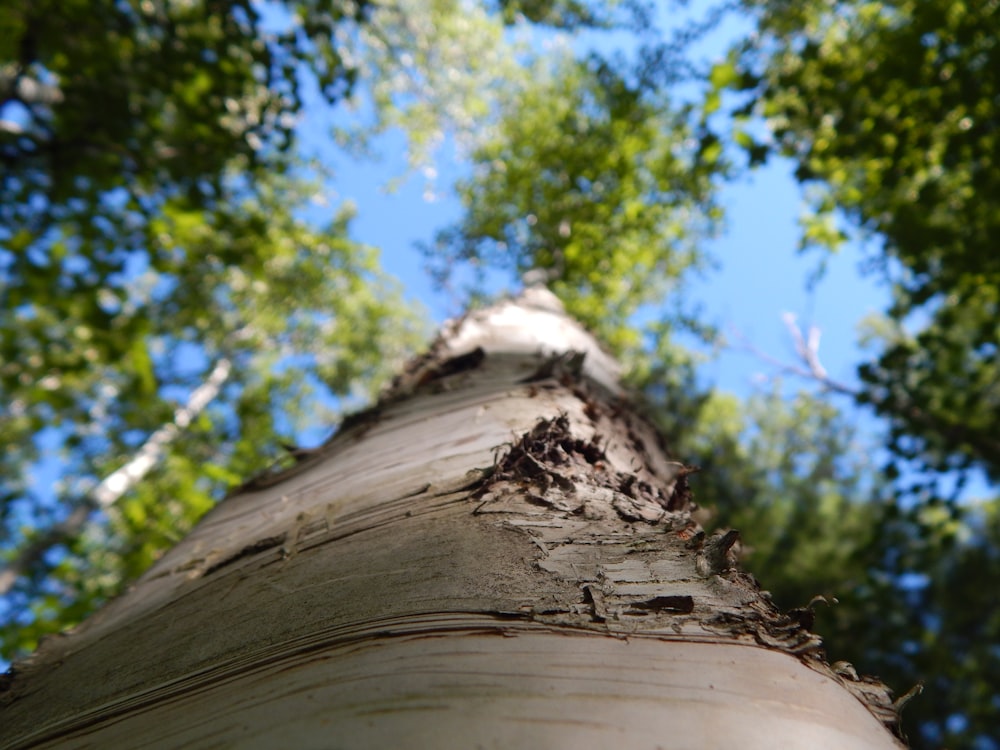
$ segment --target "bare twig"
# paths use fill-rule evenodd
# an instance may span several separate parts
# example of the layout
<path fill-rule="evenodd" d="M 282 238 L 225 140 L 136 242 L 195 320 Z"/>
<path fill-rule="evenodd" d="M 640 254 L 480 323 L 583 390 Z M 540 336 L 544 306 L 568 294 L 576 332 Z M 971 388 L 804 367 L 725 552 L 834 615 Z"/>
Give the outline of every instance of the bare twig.
<path fill-rule="evenodd" d="M 820 331 L 812 325 L 804 336 L 793 313 L 785 312 L 782 317 L 794 344 L 800 363 L 792 364 L 779 360 L 756 348 L 744 341 L 744 348 L 762 360 L 775 366 L 781 371 L 816 382 L 829 391 L 836 392 L 854 399 L 856 403 L 866 402 L 881 414 L 919 428 L 948 442 L 954 449 L 972 453 L 980 460 L 993 465 L 1000 464 L 1000 441 L 988 432 L 971 428 L 963 424 L 949 421 L 939 415 L 921 408 L 911 397 L 897 393 L 893 394 L 871 390 L 866 392 L 831 378 L 819 359 Z"/>
<path fill-rule="evenodd" d="M 818 382 L 826 389 L 855 398 L 859 397 L 860 391 L 844 383 L 831 378 L 819 359 L 819 350 L 821 334 L 819 327 L 811 326 L 804 336 L 794 313 L 786 312 L 781 315 L 794 344 L 800 363 L 790 363 L 782 361 L 758 349 L 744 340 L 743 348 L 758 358 L 778 368 L 780 371 Z"/>

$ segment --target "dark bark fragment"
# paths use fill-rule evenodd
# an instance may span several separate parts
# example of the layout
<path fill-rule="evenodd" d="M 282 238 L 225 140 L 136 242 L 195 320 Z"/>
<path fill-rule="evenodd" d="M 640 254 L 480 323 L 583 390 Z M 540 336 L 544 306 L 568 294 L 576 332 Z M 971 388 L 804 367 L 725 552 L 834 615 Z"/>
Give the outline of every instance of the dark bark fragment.
<path fill-rule="evenodd" d="M 275 536 L 266 537 L 242 548 L 238 553 L 216 563 L 206 569 L 203 575 L 207 576 L 242 559 L 256 555 L 284 544 L 287 534 L 283 534 Z"/>
<path fill-rule="evenodd" d="M 669 510 L 676 510 L 687 507 L 693 504 L 693 492 L 689 485 L 688 476 L 701 470 L 700 466 L 685 466 L 680 469 L 675 482 L 674 488 L 666 507 Z"/>
<path fill-rule="evenodd" d="M 447 359 L 442 362 L 423 371 L 415 383 L 417 388 L 433 381 L 478 368 L 485 361 L 486 354 L 482 347 L 477 347 L 470 352 Z"/>
<path fill-rule="evenodd" d="M 674 596 L 658 596 L 643 600 L 629 603 L 630 608 L 637 610 L 648 610 L 664 612 L 674 612 L 684 614 L 688 614 L 694 611 L 694 600 L 692 596 L 679 595 Z"/>
<path fill-rule="evenodd" d="M 699 551 L 696 563 L 696 567 L 699 573 L 704 576 L 718 575 L 732 569 L 736 566 L 736 556 L 733 551 L 733 547 L 739 541 L 739 533 L 736 529 L 717 533 L 704 542 Z"/>
<path fill-rule="evenodd" d="M 577 513 L 583 502 L 582 497 L 577 497 L 578 502 L 568 502 L 568 498 L 580 495 L 577 486 L 599 487 L 614 491 L 610 503 L 624 520 L 653 522 L 659 520 L 669 504 L 665 492 L 638 478 L 609 468 L 606 455 L 596 435 L 588 441 L 572 435 L 569 418 L 563 414 L 555 418 L 540 420 L 533 429 L 521 437 L 498 462 L 493 474 L 474 495 L 474 499 L 483 499 L 494 485 L 505 482 L 526 483 L 536 490 L 525 493 L 528 500 L 535 503 Z"/>
<path fill-rule="evenodd" d="M 582 373 L 586 353 L 569 350 L 555 355 L 545 361 L 534 373 L 520 381 L 521 384 L 536 383 L 544 380 L 555 379 L 565 384 L 579 379 Z"/>

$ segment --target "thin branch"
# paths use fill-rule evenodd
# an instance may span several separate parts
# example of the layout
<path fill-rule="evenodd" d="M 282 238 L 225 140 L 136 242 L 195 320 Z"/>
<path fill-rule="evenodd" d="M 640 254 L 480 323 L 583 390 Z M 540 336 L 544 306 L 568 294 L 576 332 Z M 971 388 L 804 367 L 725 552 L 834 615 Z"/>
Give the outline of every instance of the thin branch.
<path fill-rule="evenodd" d="M 821 335 L 819 327 L 811 326 L 804 336 L 793 313 L 786 312 L 781 315 L 792 339 L 800 364 L 784 362 L 758 349 L 744 340 L 743 348 L 758 358 L 776 367 L 783 372 L 817 382 L 827 389 L 856 399 L 860 397 L 860 391 L 844 383 L 831 378 L 819 359 L 819 348 Z"/>
<path fill-rule="evenodd" d="M 137 484 L 163 457 L 167 449 L 219 393 L 233 370 L 230 359 L 223 358 L 218 361 L 206 380 L 191 393 L 186 403 L 175 411 L 173 420 L 157 429 L 144 443 L 132 459 L 107 477 L 88 495 L 75 505 L 67 518 L 51 527 L 27 544 L 10 563 L 0 570 L 0 595 L 6 594 L 20 577 L 51 548 L 67 541 L 79 532 L 93 511 L 108 509 Z"/>
<path fill-rule="evenodd" d="M 800 364 L 791 364 L 779 360 L 761 351 L 744 341 L 744 348 L 762 360 L 777 367 L 781 371 L 816 382 L 828 390 L 848 396 L 860 404 L 864 394 L 866 402 L 884 415 L 923 429 L 955 446 L 966 445 L 979 460 L 991 465 L 1000 465 L 1000 441 L 987 432 L 970 428 L 965 425 L 951 422 L 921 408 L 911 399 L 898 395 L 883 395 L 870 391 L 866 393 L 831 378 L 819 359 L 820 331 L 812 325 L 804 336 L 794 314 L 786 312 L 781 316 L 794 344 Z"/>

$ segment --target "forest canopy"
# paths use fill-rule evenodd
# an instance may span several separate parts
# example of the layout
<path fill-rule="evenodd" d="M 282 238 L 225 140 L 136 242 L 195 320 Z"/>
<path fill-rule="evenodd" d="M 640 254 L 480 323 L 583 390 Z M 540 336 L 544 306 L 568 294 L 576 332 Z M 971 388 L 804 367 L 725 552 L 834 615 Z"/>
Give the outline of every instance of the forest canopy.
<path fill-rule="evenodd" d="M 377 3 L 349 0 L 15 0 L 0 6 L 0 647 L 7 662 L 25 655 L 45 636 L 74 625 L 130 583 L 226 494 L 263 469 L 289 463 L 372 397 L 404 358 L 418 349 L 433 326 L 357 227 L 356 207 L 336 198 L 341 178 L 324 153 L 372 163 L 385 142 L 401 149 L 399 182 L 436 174 L 434 190 L 449 195 L 458 216 L 421 239 L 419 252 L 438 290 L 467 302 L 515 289 L 525 280 L 545 284 L 627 364 L 633 385 L 679 456 L 702 467 L 693 489 L 720 526 L 737 527 L 748 542 L 743 559 L 785 609 L 806 606 L 818 594 L 840 603 L 815 613 L 829 655 L 879 675 L 901 695 L 922 683 L 903 720 L 914 747 L 1000 748 L 1000 612 L 993 593 L 1000 574 L 1000 429 L 1000 258 L 989 243 L 1000 227 L 998 145 L 1000 3 L 983 1 L 746 0 L 725 4 L 620 0 L 395 0 Z M 885 289 L 890 303 L 865 325 L 866 348 L 851 381 L 834 380 L 821 366 L 815 339 L 794 329 L 797 358 L 753 394 L 728 394 L 708 378 L 705 361 L 730 344 L 691 290 L 728 260 L 705 250 L 710 239 L 726 231 L 725 188 L 777 163 L 789 165 L 808 205 L 797 249 L 830 269 L 848 241 L 865 247 L 865 273 Z"/>

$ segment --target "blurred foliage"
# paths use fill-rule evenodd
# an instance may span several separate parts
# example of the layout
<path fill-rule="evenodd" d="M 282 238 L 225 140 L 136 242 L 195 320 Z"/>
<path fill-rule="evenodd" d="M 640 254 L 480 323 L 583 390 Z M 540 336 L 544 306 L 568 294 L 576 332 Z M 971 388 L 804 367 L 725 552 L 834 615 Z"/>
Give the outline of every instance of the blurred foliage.
<path fill-rule="evenodd" d="M 350 207 L 327 208 L 314 170 L 298 163 L 291 147 L 307 81 L 333 102 L 349 92 L 356 75 L 331 42 L 334 26 L 365 21 L 365 4 L 312 0 L 285 5 L 287 23 L 264 22 L 261 5 L 248 2 L 141 2 L 5 3 L 0 10 L 0 298 L 0 439 L 5 447 L 0 457 L 0 562 L 28 565 L 0 606 L 4 658 L 27 652 L 42 635 L 70 626 L 137 575 L 231 487 L 276 460 L 301 428 L 332 424 L 338 397 L 358 398 L 370 394 L 420 338 L 415 316 L 379 269 L 376 251 L 349 239 Z M 124 464 L 222 360 L 232 363 L 231 374 L 213 403 L 172 443 L 154 471 L 105 514 L 90 513 L 99 481 Z M 58 538 L 59 526 L 82 511 L 91 518 Z M 29 552 L 55 530 L 60 545 Z M 36 476 L 60 476 L 54 488 L 38 483 Z"/>
<path fill-rule="evenodd" d="M 755 167 L 776 154 L 792 160 L 812 208 L 802 221 L 802 246 L 835 250 L 852 232 L 867 242 L 870 272 L 880 274 L 892 288 L 892 307 L 866 323 L 872 359 L 861 365 L 858 400 L 886 418 L 888 454 L 877 484 L 883 489 L 854 496 L 869 497 L 860 527 L 847 520 L 863 512 L 853 507 L 830 516 L 823 536 L 844 534 L 850 554 L 826 552 L 830 572 L 812 574 L 819 593 L 831 574 L 841 576 L 851 595 L 818 621 L 836 658 L 849 658 L 885 678 L 900 692 L 922 679 L 928 690 L 906 710 L 913 747 L 1000 748 L 997 694 L 1000 688 L 1000 613 L 991 592 L 997 571 L 996 498 L 955 503 L 967 478 L 978 470 L 994 483 L 1000 475 L 997 417 L 1000 412 L 1000 263 L 990 241 L 1000 228 L 998 142 L 1000 3 L 953 0 L 805 0 L 745 0 L 740 7 L 755 27 L 710 74 L 702 116 Z M 777 593 L 792 583 L 757 529 L 751 535 L 753 568 Z M 807 492 L 800 487 L 805 508 L 824 508 L 823 500 Z M 731 512 L 734 524 L 756 524 L 754 512 Z M 798 520 L 802 535 L 816 534 L 815 526 Z M 754 500 L 751 507 L 767 508 L 770 501 Z M 751 465 L 767 456 L 748 455 Z"/>
<path fill-rule="evenodd" d="M 1000 620 L 993 586 L 1000 572 L 1000 526 L 998 520 L 999 501 L 994 498 L 960 507 L 938 500 L 915 505 L 888 503 L 879 518 L 879 556 L 869 578 L 859 590 L 851 617 L 839 622 L 833 640 L 862 665 L 889 678 L 900 692 L 921 680 L 925 691 L 903 714 L 913 748 L 965 747 L 986 749 L 1000 747 L 1000 733 L 996 720 L 1000 706 L 997 688 L 1000 683 Z M 896 649 L 886 649 L 885 643 L 896 643 Z"/>
<path fill-rule="evenodd" d="M 993 245 L 1000 228 L 1000 166 L 995 158 L 1000 149 L 1000 8 L 997 3 L 956 0 L 811 0 L 791 3 L 780 0 L 747 0 L 743 5 L 756 23 L 758 35 L 737 48 L 714 72 L 716 101 L 721 88 L 739 89 L 745 98 L 736 113 L 737 131 L 750 113 L 765 117 L 773 140 L 768 145 L 745 136 L 752 158 L 762 159 L 769 149 L 795 160 L 798 179 L 812 187 L 814 213 L 805 219 L 803 243 L 835 248 L 845 235 L 836 218 L 842 216 L 872 239 L 872 265 L 894 284 L 894 304 L 887 314 L 894 332 L 879 343 L 877 356 L 859 370 L 865 385 L 861 398 L 890 420 L 890 446 L 904 462 L 916 461 L 934 473 L 976 467 L 995 480 L 1000 476 L 1000 452 L 995 415 L 1000 413 L 1000 257 Z"/>
<path fill-rule="evenodd" d="M 835 595 L 834 589 L 855 588 L 865 577 L 865 569 L 851 566 L 851 556 L 859 549 L 871 548 L 877 534 L 875 502 L 882 487 L 869 486 L 880 479 L 840 413 L 828 402 L 803 392 L 786 399 L 778 389 L 759 394 L 743 404 L 727 394 L 713 393 L 705 402 L 693 432 L 688 434 L 678 448 L 698 458 L 702 471 L 697 480 L 698 492 L 717 519 L 744 532 L 744 555 L 748 568 L 773 589 L 782 607 L 804 606 L 816 594 Z"/>
<path fill-rule="evenodd" d="M 339 117 L 333 135 L 348 152 L 370 157 L 373 139 L 392 128 L 401 127 L 407 135 L 406 156 L 411 168 L 422 168 L 429 177 L 428 195 L 434 195 L 434 158 L 439 151 L 452 149 L 461 160 L 474 151 L 492 130 L 487 126 L 529 83 L 540 37 L 548 44 L 565 45 L 568 31 L 580 30 L 617 32 L 633 26 L 643 0 L 598 0 L 592 3 L 575 0 L 489 0 L 479 3 L 456 0 L 397 0 L 373 4 L 365 24 L 342 26 L 335 34 L 341 47 L 357 51 L 351 58 L 364 85 L 356 88 L 346 102 L 354 118 Z"/>
<path fill-rule="evenodd" d="M 817 595 L 828 601 L 814 603 L 815 631 L 822 635 L 829 659 L 852 662 L 860 672 L 880 675 L 900 696 L 920 681 L 925 689 L 903 712 L 903 725 L 914 748 L 995 748 L 1000 674 L 1000 618 L 993 584 L 1000 573 L 1000 498 L 957 506 L 932 497 L 899 499 L 893 478 L 878 469 L 875 447 L 863 441 L 852 421 L 822 396 L 803 391 L 788 396 L 780 382 L 744 401 L 699 384 L 697 366 L 683 350 L 667 343 L 633 381 L 646 397 L 645 412 L 655 418 L 677 455 L 702 468 L 691 480 L 696 499 L 713 515 L 710 524 L 740 529 L 743 542 L 742 559 L 784 610 L 808 606 Z"/>
<path fill-rule="evenodd" d="M 0 226 L 5 249 L 4 272 L 15 288 L 38 276 L 40 266 L 62 274 L 66 254 L 52 251 L 53 230 L 74 239 L 89 260 L 87 271 L 102 283 L 122 270 L 128 253 L 141 241 L 136 223 L 157 212 L 165 201 L 186 200 L 190 205 L 212 207 L 227 199 L 227 168 L 238 156 L 244 178 L 285 166 L 277 155 L 289 148 L 303 95 L 298 70 L 303 64 L 314 74 L 324 95 L 332 101 L 348 92 L 356 74 L 332 43 L 332 30 L 347 18 L 362 20 L 368 3 L 307 0 L 287 4 L 302 21 L 281 32 L 264 33 L 259 5 L 248 0 L 130 0 L 123 2 L 81 0 L 13 1 L 0 7 L 0 100 L 3 104 L 0 132 Z M 158 269 L 161 259 L 150 253 L 151 266 Z"/>
<path fill-rule="evenodd" d="M 899 501 L 891 479 L 874 465 L 872 446 L 863 444 L 853 424 L 823 397 L 801 391 L 788 398 L 778 386 L 743 402 L 719 392 L 703 392 L 696 413 L 675 410 L 699 389 L 691 378 L 680 378 L 668 389 L 657 376 L 645 390 L 664 431 L 678 436 L 676 451 L 703 469 L 691 479 L 698 500 L 712 512 L 715 522 L 741 530 L 743 564 L 757 576 L 782 610 L 806 606 L 819 594 L 828 601 L 814 603 L 815 629 L 823 638 L 829 659 L 851 661 L 860 672 L 879 675 L 900 696 L 920 681 L 925 689 L 903 712 L 903 725 L 914 748 L 996 748 L 1000 677 L 1000 617 L 993 585 L 1000 571 L 1000 499 L 957 506 L 932 498 L 923 502 Z"/>
<path fill-rule="evenodd" d="M 6 326 L 16 337 L 4 366 L 3 395 L 8 408 L 3 420 L 4 557 L 8 559 L 86 500 L 98 482 L 130 458 L 149 434 L 173 418 L 173 410 L 221 358 L 234 365 L 219 397 L 171 447 L 163 464 L 109 512 L 106 522 L 37 560 L 4 600 L 12 624 L 22 626 L 17 639 L 5 640 L 8 654 L 30 648 L 39 634 L 64 628 L 72 612 L 86 612 L 146 567 L 230 487 L 274 461 L 300 428 L 334 423 L 334 408 L 315 403 L 321 393 L 355 397 L 371 393 L 418 340 L 417 328 L 395 288 L 379 272 L 376 252 L 347 238 L 349 213 L 342 211 L 323 223 L 298 220 L 289 212 L 304 203 L 303 186 L 277 177 L 259 183 L 240 202 L 209 212 L 171 203 L 148 223 L 147 249 L 175 261 L 158 271 L 144 263 L 106 286 L 79 283 L 58 316 L 46 307 L 60 293 L 61 275 L 53 274 L 50 293 L 4 312 Z M 29 482 L 43 445 L 51 456 L 54 444 L 61 455 L 59 471 L 65 476 L 52 496 L 47 488 Z M 116 359 L 101 343 L 121 332 L 135 337 L 129 353 Z M 91 294 L 103 302 L 98 318 L 72 301 Z M 29 615 L 29 605 L 44 595 L 46 617 Z"/>
<path fill-rule="evenodd" d="M 552 2 L 548 0 L 498 0 L 495 4 L 499 9 L 505 22 L 514 23 L 520 15 L 535 24 L 549 24 L 564 28 L 574 28 L 582 26 L 596 26 L 608 24 L 603 15 L 607 8 L 575 0 L 566 0 L 562 2 Z"/>
<path fill-rule="evenodd" d="M 673 109 L 660 92 L 629 83 L 626 75 L 602 59 L 576 60 L 566 53 L 538 61 L 532 75 L 503 105 L 496 125 L 472 155 L 473 175 L 457 185 L 465 213 L 460 223 L 441 232 L 427 252 L 441 279 L 447 280 L 459 264 L 524 273 L 531 271 L 561 297 L 569 312 L 597 332 L 619 355 L 643 342 L 629 319 L 646 306 L 659 306 L 670 292 L 675 294 L 682 275 L 707 264 L 697 244 L 712 233 L 722 214 L 713 201 L 715 180 L 725 171 L 720 149 L 700 148 L 683 109 Z"/>

